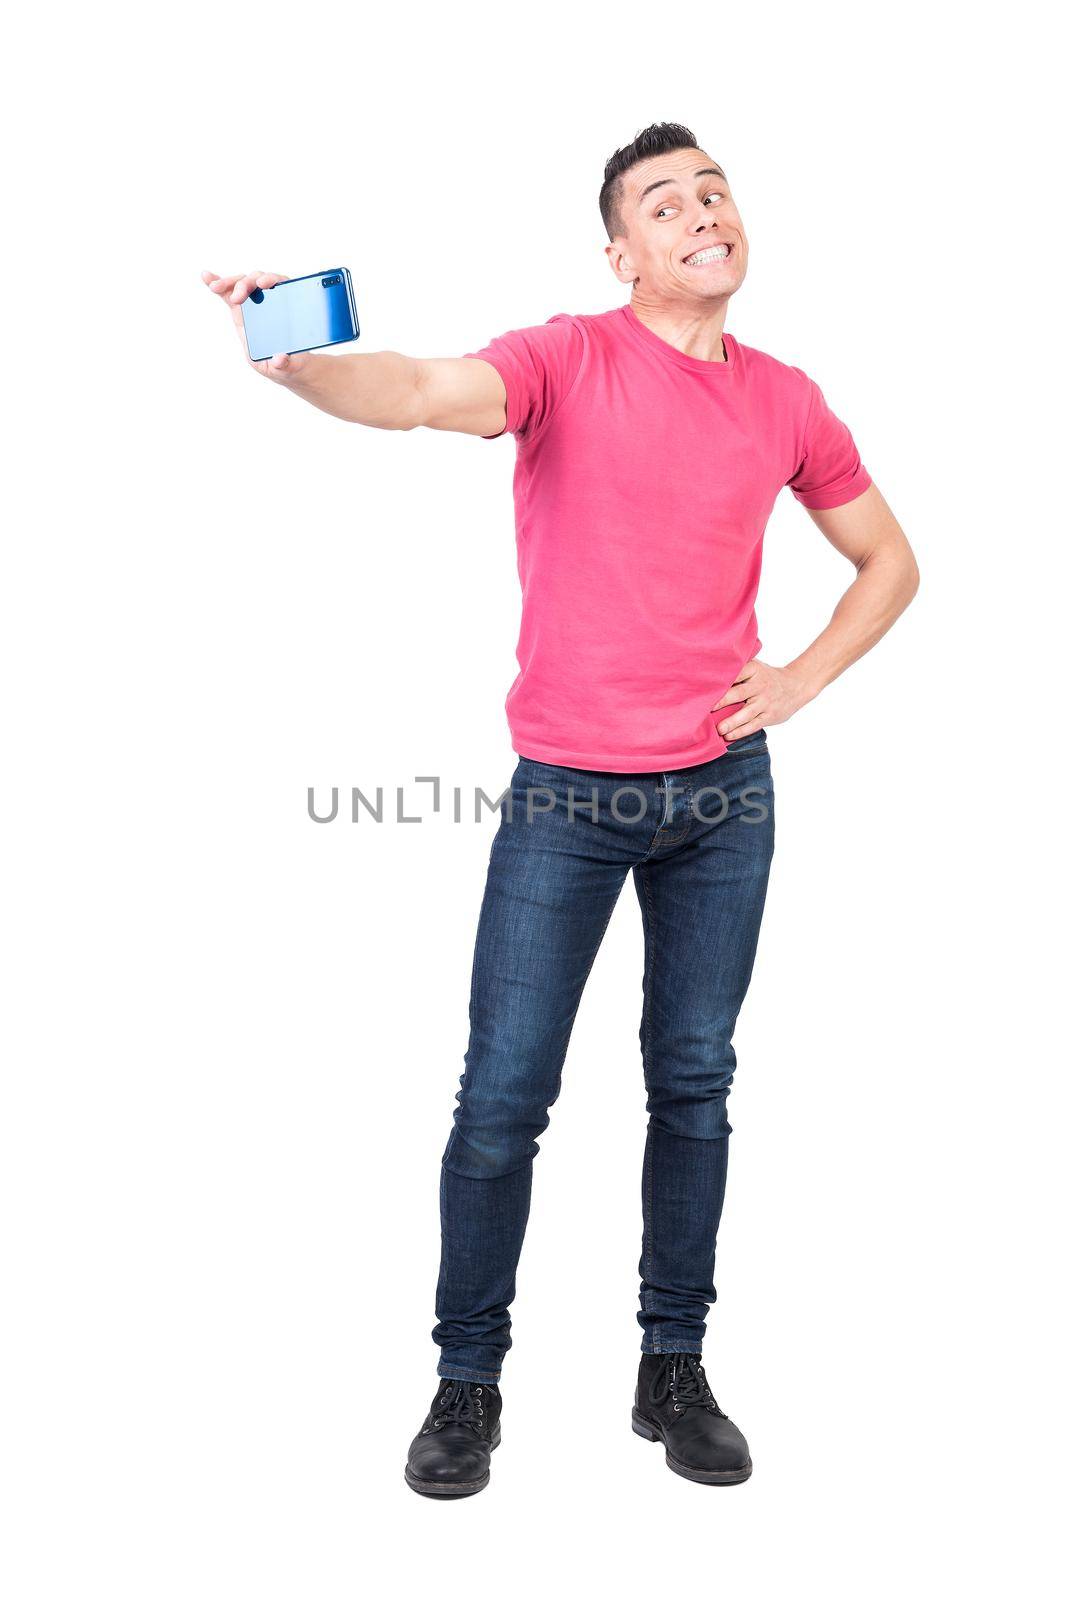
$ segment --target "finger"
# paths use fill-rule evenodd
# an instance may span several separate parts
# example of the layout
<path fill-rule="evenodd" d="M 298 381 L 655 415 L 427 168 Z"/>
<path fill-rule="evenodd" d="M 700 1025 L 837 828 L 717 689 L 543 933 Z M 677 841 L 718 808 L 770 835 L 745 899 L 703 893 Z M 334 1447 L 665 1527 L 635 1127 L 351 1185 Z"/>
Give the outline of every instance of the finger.
<path fill-rule="evenodd" d="M 759 731 L 763 725 L 759 719 L 747 719 L 746 721 L 731 727 L 729 723 L 723 726 L 729 731 L 719 730 L 728 743 L 736 742 L 741 738 Z"/>
<path fill-rule="evenodd" d="M 727 706 L 744 704 L 746 697 L 744 692 L 738 692 L 737 686 L 732 686 L 710 710 L 715 711 L 721 710 Z"/>
<path fill-rule="evenodd" d="M 217 277 L 207 286 L 214 292 L 224 297 L 229 295 L 238 279 L 236 274 L 223 277 Z"/>
<path fill-rule="evenodd" d="M 287 281 L 287 275 L 275 273 L 263 273 L 258 276 L 256 282 L 257 287 L 261 289 L 265 289 L 273 287 L 282 282 Z"/>
<path fill-rule="evenodd" d="M 249 296 L 256 287 L 260 273 L 257 271 L 240 276 L 236 281 L 230 302 L 235 305 L 239 305 Z"/>

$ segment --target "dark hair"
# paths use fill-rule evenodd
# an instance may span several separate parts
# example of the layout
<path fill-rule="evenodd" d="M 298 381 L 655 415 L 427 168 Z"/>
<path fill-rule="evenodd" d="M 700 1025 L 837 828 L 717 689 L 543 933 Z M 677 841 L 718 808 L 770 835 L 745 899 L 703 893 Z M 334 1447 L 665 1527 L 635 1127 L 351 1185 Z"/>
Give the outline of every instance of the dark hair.
<path fill-rule="evenodd" d="M 654 156 L 669 154 L 676 150 L 700 148 L 691 130 L 679 123 L 655 123 L 640 131 L 630 144 L 617 150 L 606 163 L 604 180 L 599 197 L 599 206 L 603 222 L 610 239 L 624 233 L 621 205 L 622 199 L 621 175 L 640 162 Z"/>

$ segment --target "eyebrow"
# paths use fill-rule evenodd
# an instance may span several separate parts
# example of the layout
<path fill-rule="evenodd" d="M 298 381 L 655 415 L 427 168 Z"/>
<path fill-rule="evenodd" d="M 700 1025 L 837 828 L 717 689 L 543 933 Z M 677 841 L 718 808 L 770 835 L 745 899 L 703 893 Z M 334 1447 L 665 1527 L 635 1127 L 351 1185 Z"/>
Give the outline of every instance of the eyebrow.
<path fill-rule="evenodd" d="M 638 197 L 638 204 L 641 204 L 649 193 L 658 188 L 676 181 L 677 180 L 665 178 L 654 182 L 645 187 Z M 717 167 L 713 166 L 708 168 L 699 169 L 691 175 L 695 178 L 704 175 L 713 175 L 721 177 L 726 181 L 725 174 Z"/>

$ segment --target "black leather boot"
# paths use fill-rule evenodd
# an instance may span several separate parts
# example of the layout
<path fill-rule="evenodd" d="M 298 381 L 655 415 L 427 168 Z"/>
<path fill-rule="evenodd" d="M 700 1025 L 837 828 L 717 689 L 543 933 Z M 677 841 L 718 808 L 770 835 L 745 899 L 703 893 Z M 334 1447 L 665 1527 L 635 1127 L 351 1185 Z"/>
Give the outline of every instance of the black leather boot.
<path fill-rule="evenodd" d="M 420 1494 L 442 1497 L 462 1497 L 481 1491 L 489 1481 L 490 1454 L 500 1441 L 501 1394 L 498 1385 L 442 1378 L 429 1412 L 409 1451 L 405 1477 L 410 1487 Z"/>
<path fill-rule="evenodd" d="M 745 1481 L 753 1471 L 746 1438 L 720 1408 L 709 1387 L 699 1355 L 687 1353 L 671 1353 L 659 1355 L 643 1354 L 640 1362 L 632 1426 L 635 1432 L 647 1440 L 664 1442 L 668 1468 L 692 1481 L 711 1484 L 733 1484 Z"/>

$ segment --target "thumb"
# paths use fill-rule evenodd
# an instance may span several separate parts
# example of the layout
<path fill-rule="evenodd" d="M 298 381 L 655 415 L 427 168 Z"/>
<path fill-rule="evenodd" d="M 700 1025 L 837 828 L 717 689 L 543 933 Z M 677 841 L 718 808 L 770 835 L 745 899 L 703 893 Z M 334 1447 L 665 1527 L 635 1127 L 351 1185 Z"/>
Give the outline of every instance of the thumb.
<path fill-rule="evenodd" d="M 271 357 L 267 365 L 268 375 L 284 381 L 298 375 L 305 365 L 306 357 L 302 354 L 294 354 L 280 353 Z"/>

